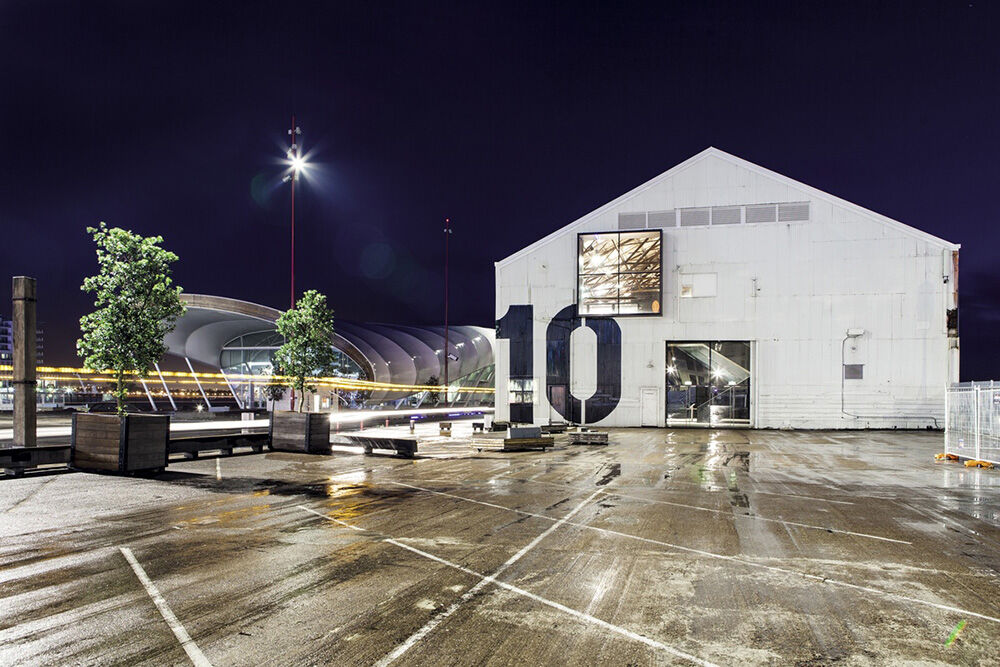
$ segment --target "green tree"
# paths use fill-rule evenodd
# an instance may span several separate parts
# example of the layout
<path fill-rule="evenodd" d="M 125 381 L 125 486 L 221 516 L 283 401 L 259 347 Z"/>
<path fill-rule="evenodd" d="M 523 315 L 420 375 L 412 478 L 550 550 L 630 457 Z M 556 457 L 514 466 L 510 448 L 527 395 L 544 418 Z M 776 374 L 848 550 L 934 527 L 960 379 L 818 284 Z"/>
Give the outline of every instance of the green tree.
<path fill-rule="evenodd" d="M 275 384 L 269 384 L 264 387 L 263 392 L 266 398 L 271 401 L 271 408 L 273 411 L 275 402 L 283 399 L 286 389 L 284 386 Z"/>
<path fill-rule="evenodd" d="M 331 373 L 335 360 L 335 353 L 332 346 L 333 326 L 334 318 L 324 295 L 314 290 L 309 290 L 296 302 L 295 307 L 284 312 L 277 320 L 277 331 L 286 341 L 274 354 L 273 364 L 277 373 L 286 377 L 286 384 L 298 392 L 315 391 L 315 386 L 309 383 L 310 378 Z M 297 411 L 302 412 L 302 400 Z"/>
<path fill-rule="evenodd" d="M 440 399 L 438 390 L 427 390 L 426 400 L 434 404 L 438 404 Z M 422 384 L 427 385 L 433 385 L 437 386 L 441 384 L 438 376 L 432 375 Z"/>
<path fill-rule="evenodd" d="M 145 237 L 120 228 L 108 228 L 102 221 L 97 228 L 87 227 L 96 244 L 99 273 L 84 280 L 81 290 L 95 294 L 94 311 L 80 318 L 81 337 L 77 342 L 77 351 L 87 367 L 99 371 L 113 370 L 115 381 L 114 394 L 119 415 L 125 415 L 125 399 L 130 375 L 146 376 L 167 350 L 163 338 L 174 328 L 176 320 L 186 310 L 180 299 L 181 288 L 172 284 L 170 265 L 178 259 L 177 255 L 160 247 L 162 236 Z"/>

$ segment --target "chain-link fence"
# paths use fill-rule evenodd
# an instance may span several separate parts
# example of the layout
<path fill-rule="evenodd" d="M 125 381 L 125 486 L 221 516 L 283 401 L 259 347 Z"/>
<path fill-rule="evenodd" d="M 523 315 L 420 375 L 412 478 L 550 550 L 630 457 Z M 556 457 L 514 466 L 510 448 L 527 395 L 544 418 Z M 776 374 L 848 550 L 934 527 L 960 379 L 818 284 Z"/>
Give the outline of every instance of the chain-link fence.
<path fill-rule="evenodd" d="M 965 458 L 989 461 L 995 464 L 1000 464 L 1000 383 L 990 382 L 971 382 L 952 385 L 946 392 L 946 409 L 945 452 Z"/>

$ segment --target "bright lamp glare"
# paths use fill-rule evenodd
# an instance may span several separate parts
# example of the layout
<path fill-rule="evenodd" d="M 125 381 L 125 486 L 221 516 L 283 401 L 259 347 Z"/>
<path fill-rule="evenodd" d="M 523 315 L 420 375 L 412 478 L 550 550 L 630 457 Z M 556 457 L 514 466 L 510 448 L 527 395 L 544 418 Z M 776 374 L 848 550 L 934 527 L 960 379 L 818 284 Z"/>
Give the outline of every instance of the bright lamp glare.
<path fill-rule="evenodd" d="M 299 155 L 297 155 L 290 158 L 289 162 L 292 169 L 297 173 L 304 170 L 307 164 L 304 158 Z"/>

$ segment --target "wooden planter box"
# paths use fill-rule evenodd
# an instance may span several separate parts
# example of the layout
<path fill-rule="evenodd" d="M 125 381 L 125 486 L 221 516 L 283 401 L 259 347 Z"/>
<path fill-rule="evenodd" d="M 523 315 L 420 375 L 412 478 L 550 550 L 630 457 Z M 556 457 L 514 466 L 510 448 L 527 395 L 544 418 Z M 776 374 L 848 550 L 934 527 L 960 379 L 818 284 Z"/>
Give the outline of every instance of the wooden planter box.
<path fill-rule="evenodd" d="M 164 469 L 168 465 L 169 415 L 151 415 L 129 414 L 123 417 L 113 414 L 73 413 L 72 419 L 71 453 L 71 467 L 83 470 L 123 472 Z"/>
<path fill-rule="evenodd" d="M 300 413 L 289 411 L 275 411 L 271 413 L 270 426 L 270 436 L 271 448 L 275 450 L 311 453 L 330 453 L 330 428 L 329 415 L 325 413 Z"/>

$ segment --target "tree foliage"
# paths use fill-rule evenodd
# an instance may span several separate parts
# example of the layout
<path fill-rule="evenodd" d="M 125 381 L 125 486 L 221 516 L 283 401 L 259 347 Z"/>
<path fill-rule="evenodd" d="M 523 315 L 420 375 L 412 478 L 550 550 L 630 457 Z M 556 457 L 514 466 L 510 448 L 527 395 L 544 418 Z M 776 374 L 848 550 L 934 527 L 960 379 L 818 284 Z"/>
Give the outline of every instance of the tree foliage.
<path fill-rule="evenodd" d="M 271 401 L 272 407 L 272 411 L 275 402 L 283 399 L 285 394 L 286 388 L 285 386 L 274 384 L 269 384 L 264 386 L 263 392 L 265 397 Z"/>
<path fill-rule="evenodd" d="M 286 376 L 288 386 L 301 392 L 308 390 L 315 391 L 315 386 L 310 383 L 311 378 L 331 373 L 336 359 L 332 344 L 334 318 L 324 295 L 314 290 L 309 290 L 296 302 L 295 307 L 284 312 L 277 320 L 277 332 L 285 338 L 284 344 L 276 350 L 273 360 L 274 367 L 280 375 Z M 298 408 L 301 413 L 302 407 L 301 401 Z"/>
<path fill-rule="evenodd" d="M 87 227 L 97 247 L 99 274 L 85 278 L 81 287 L 83 291 L 95 294 L 94 311 L 80 318 L 81 337 L 77 342 L 77 352 L 87 367 L 98 371 L 113 370 L 116 383 L 114 392 L 119 416 L 125 414 L 125 399 L 128 386 L 127 379 L 133 372 L 144 378 L 167 350 L 163 339 L 174 327 L 177 319 L 186 311 L 180 299 L 181 288 L 173 284 L 170 265 L 178 259 L 177 255 L 160 247 L 162 236 L 145 237 L 120 228 L 109 228 L 102 221 L 97 228 Z"/>
<path fill-rule="evenodd" d="M 440 402 L 439 392 L 436 390 L 428 390 L 425 400 L 435 405 Z M 437 375 L 432 375 L 425 380 L 423 384 L 428 385 L 440 385 L 440 381 Z"/>

